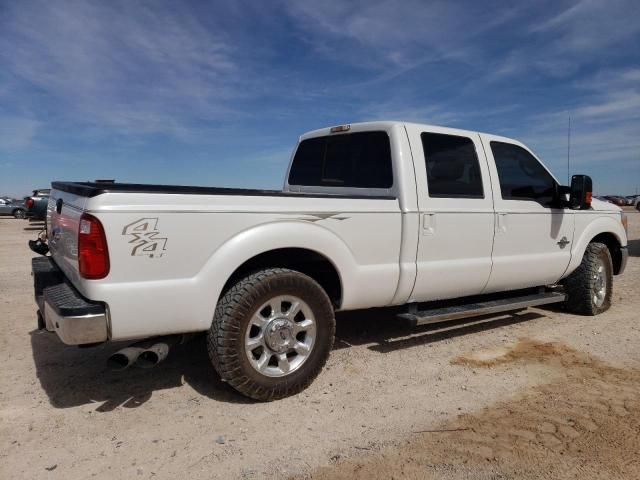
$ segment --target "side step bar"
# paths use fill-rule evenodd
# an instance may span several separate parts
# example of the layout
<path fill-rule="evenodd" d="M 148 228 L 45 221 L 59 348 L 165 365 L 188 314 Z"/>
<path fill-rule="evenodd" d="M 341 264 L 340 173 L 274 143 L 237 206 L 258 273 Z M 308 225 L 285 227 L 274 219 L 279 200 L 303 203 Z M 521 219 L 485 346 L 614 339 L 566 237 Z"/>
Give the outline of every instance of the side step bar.
<path fill-rule="evenodd" d="M 483 315 L 524 309 L 528 307 L 547 304 L 563 302 L 566 296 L 564 293 L 550 292 L 539 293 L 495 300 L 489 300 L 466 304 L 432 309 L 398 314 L 397 317 L 408 321 L 414 326 L 436 323 Z"/>

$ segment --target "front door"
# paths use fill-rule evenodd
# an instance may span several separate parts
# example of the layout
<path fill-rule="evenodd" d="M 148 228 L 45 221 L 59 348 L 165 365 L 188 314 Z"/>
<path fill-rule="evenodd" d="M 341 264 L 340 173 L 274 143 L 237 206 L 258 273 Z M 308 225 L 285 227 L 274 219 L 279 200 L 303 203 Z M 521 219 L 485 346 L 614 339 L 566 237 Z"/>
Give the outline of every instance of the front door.
<path fill-rule="evenodd" d="M 435 127 L 424 128 L 417 125 L 406 125 L 413 153 L 417 186 L 419 214 L 421 219 L 417 255 L 417 274 L 414 288 L 409 301 L 414 302 L 453 298 L 481 293 L 485 287 L 491 273 L 491 254 L 494 231 L 494 218 L 492 192 L 487 163 L 478 134 L 466 135 L 455 130 Z"/>
<path fill-rule="evenodd" d="M 561 278 L 570 261 L 574 227 L 574 217 L 572 211 L 558 206 L 556 197 L 557 182 L 549 172 L 525 146 L 499 137 L 482 135 L 483 146 L 488 156 L 494 190 L 495 220 L 495 236 L 492 255 L 493 265 L 491 277 L 483 293 L 553 284 Z"/>

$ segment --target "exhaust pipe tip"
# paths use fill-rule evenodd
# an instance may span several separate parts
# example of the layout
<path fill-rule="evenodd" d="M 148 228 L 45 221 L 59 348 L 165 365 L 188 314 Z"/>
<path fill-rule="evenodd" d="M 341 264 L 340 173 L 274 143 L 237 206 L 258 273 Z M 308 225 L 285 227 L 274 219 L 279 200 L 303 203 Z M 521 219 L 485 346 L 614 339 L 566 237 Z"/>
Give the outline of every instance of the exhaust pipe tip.
<path fill-rule="evenodd" d="M 112 354 L 107 361 L 107 366 L 113 370 L 123 370 L 129 368 L 131 365 L 142 368 L 152 368 L 167 358 L 170 348 L 185 338 L 183 335 L 172 335 L 152 338 L 135 343 Z"/>
<path fill-rule="evenodd" d="M 167 356 L 170 348 L 168 344 L 164 343 L 157 343 L 152 346 L 148 349 L 143 351 L 137 358 L 135 365 L 136 367 L 145 368 L 151 368 L 155 366 L 159 363 L 163 361 Z"/>
<path fill-rule="evenodd" d="M 140 355 L 143 353 L 143 349 L 134 347 L 128 347 L 118 351 L 110 356 L 107 361 L 107 365 L 110 369 L 118 371 L 123 370 L 129 367 L 135 363 Z"/>
<path fill-rule="evenodd" d="M 108 358 L 107 363 L 108 368 L 112 370 L 122 370 L 126 369 L 129 365 L 129 361 L 125 355 L 119 352 L 113 354 Z"/>

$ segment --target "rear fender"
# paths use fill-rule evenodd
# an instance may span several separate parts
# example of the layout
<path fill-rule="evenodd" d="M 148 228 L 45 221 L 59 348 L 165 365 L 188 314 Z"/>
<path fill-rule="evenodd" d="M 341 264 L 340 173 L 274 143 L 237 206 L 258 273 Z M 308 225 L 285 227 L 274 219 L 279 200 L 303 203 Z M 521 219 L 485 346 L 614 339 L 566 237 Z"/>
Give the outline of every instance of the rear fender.
<path fill-rule="evenodd" d="M 347 304 L 351 302 L 358 269 L 354 256 L 344 241 L 333 232 L 320 225 L 303 222 L 281 221 L 256 226 L 239 233 L 224 242 L 220 248 L 214 252 L 194 280 L 201 292 L 201 299 L 211 302 L 206 307 L 208 311 L 213 312 L 225 284 L 238 267 L 259 254 L 282 248 L 305 248 L 321 254 L 333 264 L 340 278 L 342 289 L 342 303 Z M 203 325 L 205 330 L 209 325 Z"/>

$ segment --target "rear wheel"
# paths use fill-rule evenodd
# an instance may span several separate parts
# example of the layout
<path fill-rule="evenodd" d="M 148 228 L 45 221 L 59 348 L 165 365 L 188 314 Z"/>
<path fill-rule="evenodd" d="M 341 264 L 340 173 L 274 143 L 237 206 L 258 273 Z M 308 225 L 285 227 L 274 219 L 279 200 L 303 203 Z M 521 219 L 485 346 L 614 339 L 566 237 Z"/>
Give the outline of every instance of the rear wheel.
<path fill-rule="evenodd" d="M 613 269 L 611 255 L 606 245 L 598 242 L 593 242 L 588 245 L 580 265 L 574 272 L 565 279 L 564 284 L 567 295 L 566 306 L 569 311 L 586 315 L 596 315 L 609 309 L 611 302 L 613 278 Z"/>
<path fill-rule="evenodd" d="M 17 209 L 12 212 L 14 218 L 19 219 L 23 219 L 26 217 L 26 213 L 24 209 Z"/>
<path fill-rule="evenodd" d="M 221 377 L 237 390 L 247 396 L 259 400 L 272 400 L 295 394 L 307 387 L 320 372 L 327 359 L 333 344 L 335 329 L 334 311 L 327 294 L 315 280 L 299 272 L 286 269 L 274 268 L 260 271 L 246 277 L 238 282 L 226 292 L 218 304 L 212 325 L 208 335 L 208 349 L 212 363 Z"/>

